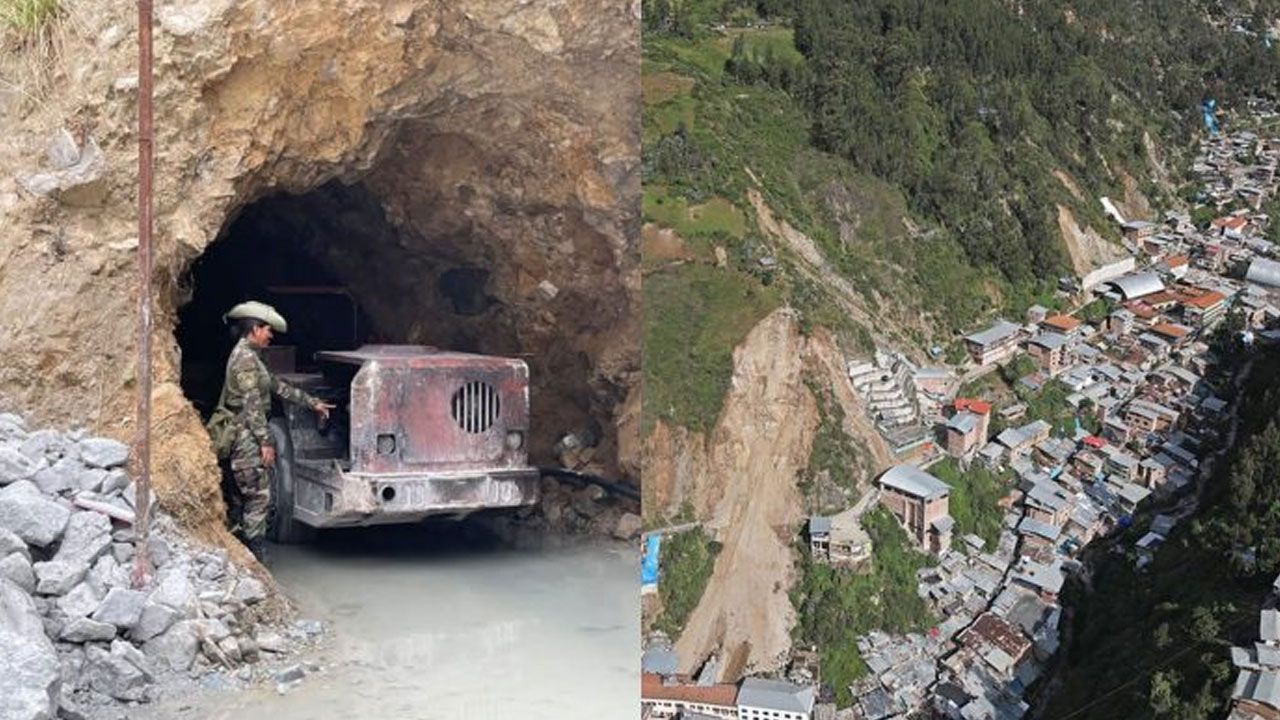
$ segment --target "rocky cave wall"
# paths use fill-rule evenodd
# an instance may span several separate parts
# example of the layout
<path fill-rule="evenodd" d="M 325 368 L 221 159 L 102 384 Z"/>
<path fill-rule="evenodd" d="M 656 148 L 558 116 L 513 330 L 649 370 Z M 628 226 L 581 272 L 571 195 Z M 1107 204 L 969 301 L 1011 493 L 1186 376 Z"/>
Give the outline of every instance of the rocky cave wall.
<path fill-rule="evenodd" d="M 399 231 L 389 252 L 405 261 L 370 268 L 355 251 L 331 258 L 355 293 L 371 296 L 369 314 L 410 341 L 448 343 L 463 335 L 485 351 L 519 353 L 529 360 L 535 381 L 535 452 L 545 455 L 557 435 L 593 424 L 602 434 L 598 469 L 638 479 L 632 436 L 638 392 L 639 3 L 385 0 L 180 0 L 156 5 L 156 187 L 155 478 L 163 503 L 182 517 L 211 520 L 216 514 L 216 471 L 197 415 L 178 388 L 179 349 L 172 335 L 178 308 L 190 298 L 186 272 L 240 208 L 270 193 L 312 191 L 328 182 L 363 183 Z M 130 437 L 134 386 L 134 250 L 136 246 L 136 133 L 135 4 L 127 0 L 106 0 L 70 11 L 60 22 L 63 39 L 45 91 L 0 82 L 0 357 L 0 408 L 21 412 L 37 423 L 82 426 L 125 440 Z M 416 285 L 398 273 L 424 257 L 436 268 L 484 266 L 493 310 L 449 327 L 430 320 L 442 309 L 435 277 Z M 18 78 L 22 51 L 9 46 L 0 59 L 0 78 Z M 371 291 L 404 288 L 394 296 Z"/>

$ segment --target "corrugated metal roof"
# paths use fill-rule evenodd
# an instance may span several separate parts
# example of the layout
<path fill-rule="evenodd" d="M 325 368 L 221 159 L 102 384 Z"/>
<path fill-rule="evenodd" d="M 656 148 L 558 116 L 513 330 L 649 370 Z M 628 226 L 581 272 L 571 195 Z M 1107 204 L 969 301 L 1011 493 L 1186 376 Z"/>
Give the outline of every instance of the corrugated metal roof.
<path fill-rule="evenodd" d="M 1032 344 L 1035 344 L 1050 350 L 1055 350 L 1064 346 L 1069 342 L 1068 338 L 1060 334 L 1051 332 L 1042 332 L 1028 341 Z"/>
<path fill-rule="evenodd" d="M 1265 642 L 1273 643 L 1280 641 L 1280 610 L 1272 609 L 1262 610 L 1260 617 L 1260 637 Z"/>
<path fill-rule="evenodd" d="M 1246 699 L 1262 703 L 1274 708 L 1280 709 L 1280 674 L 1268 671 L 1258 672 L 1242 670 L 1238 678 L 1232 695 L 1232 699 Z"/>
<path fill-rule="evenodd" d="M 954 415 L 947 421 L 946 426 L 961 433 L 968 433 L 976 427 L 978 419 L 976 415 L 967 411 L 963 411 Z"/>
<path fill-rule="evenodd" d="M 879 484 L 896 489 L 916 497 L 927 499 L 932 499 L 948 495 L 950 490 L 949 486 L 931 475 L 914 466 L 905 464 L 892 467 L 879 478 Z"/>
<path fill-rule="evenodd" d="M 992 326 L 982 331 L 967 335 L 964 339 L 983 346 L 990 345 L 1005 339 L 1021 330 L 1019 325 L 1003 320 L 999 320 Z"/>
<path fill-rule="evenodd" d="M 815 696 L 814 687 L 796 685 L 789 682 L 749 677 L 743 680 L 738 695 L 737 704 L 741 707 L 747 707 L 805 714 L 812 712 Z"/>
<path fill-rule="evenodd" d="M 811 516 L 809 523 L 809 532 L 811 536 L 817 534 L 825 534 L 830 533 L 832 525 L 831 517 L 815 516 Z"/>
<path fill-rule="evenodd" d="M 670 648 L 653 648 L 644 652 L 642 656 L 642 672 L 664 675 L 673 675 L 677 673 L 679 662 L 677 654 Z"/>
<path fill-rule="evenodd" d="M 1260 257 L 1254 259 L 1247 270 L 1246 281 L 1273 287 L 1280 287 L 1280 262 Z"/>
<path fill-rule="evenodd" d="M 1121 293 L 1125 300 L 1130 300 L 1143 297 L 1164 290 L 1165 286 L 1157 273 L 1153 272 L 1144 272 L 1123 276 L 1106 284 L 1113 286 Z"/>

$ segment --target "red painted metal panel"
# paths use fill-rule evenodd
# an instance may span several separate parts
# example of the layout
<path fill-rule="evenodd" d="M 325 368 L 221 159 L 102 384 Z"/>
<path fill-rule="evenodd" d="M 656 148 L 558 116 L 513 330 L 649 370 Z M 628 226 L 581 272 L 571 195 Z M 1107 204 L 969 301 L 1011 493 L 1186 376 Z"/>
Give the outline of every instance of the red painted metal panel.
<path fill-rule="evenodd" d="M 528 433 L 528 371 L 524 361 L 414 348 L 368 347 L 349 353 L 321 353 L 321 359 L 363 364 L 351 385 L 351 447 L 352 471 L 363 473 L 390 473 L 525 468 L 528 456 L 523 446 L 514 450 L 507 447 L 508 432 Z"/>

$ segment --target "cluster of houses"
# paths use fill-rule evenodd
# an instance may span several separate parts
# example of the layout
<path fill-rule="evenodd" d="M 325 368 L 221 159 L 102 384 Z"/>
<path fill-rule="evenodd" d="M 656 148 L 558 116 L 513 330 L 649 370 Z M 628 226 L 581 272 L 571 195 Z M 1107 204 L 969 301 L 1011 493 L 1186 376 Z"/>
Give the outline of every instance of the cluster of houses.
<path fill-rule="evenodd" d="M 1276 251 L 1261 235 L 1271 221 L 1260 211 L 1274 189 L 1280 142 L 1242 133 L 1206 139 L 1194 170 L 1205 187 L 1203 200 L 1221 213 L 1206 232 L 1195 229 L 1187 217 L 1171 214 L 1163 222 L 1127 221 L 1117 215 L 1132 257 L 1090 280 L 1077 305 L 1101 301 L 1106 309 L 1089 321 L 1036 306 L 1019 323 L 1001 320 L 962 339 L 976 372 L 1026 354 L 1036 370 L 1018 381 L 1033 391 L 1058 382 L 1075 418 L 1074 427 L 1053 426 L 1018 403 L 998 407 L 994 398 L 954 396 L 961 380 L 949 371 L 917 366 L 899 354 L 883 353 L 848 368 L 851 383 L 899 458 L 858 505 L 832 517 L 811 517 L 807 530 L 814 560 L 864 569 L 874 556 L 860 516 L 876 504 L 889 510 L 919 547 L 936 555 L 939 563 L 918 573 L 918 591 L 942 621 L 927 632 L 898 636 L 875 631 L 859 639 L 858 649 L 870 672 L 851 688 L 856 704 L 840 710 L 816 696 L 813 684 L 749 678 L 739 686 L 725 686 L 646 669 L 642 705 L 652 718 L 748 717 L 877 720 L 927 714 L 957 720 L 1017 720 L 1029 710 L 1024 697 L 1058 647 L 1062 611 L 1057 598 L 1083 547 L 1097 535 L 1133 525 L 1136 508 L 1151 497 L 1166 501 L 1194 483 L 1202 446 L 1220 433 L 1228 406 L 1201 380 L 1213 358 L 1208 339 L 1229 312 L 1242 313 L 1245 342 L 1278 334 L 1265 329 L 1280 321 L 1280 264 L 1269 257 Z M 949 507 L 951 488 L 927 471 L 928 463 L 943 451 L 965 467 L 980 463 L 1008 482 L 1000 532 L 993 547 L 975 534 L 957 535 Z M 1234 655 L 1240 668 L 1234 719 L 1280 720 L 1280 610 L 1263 611 L 1261 643 Z M 1140 571 L 1177 523 L 1195 511 L 1195 497 L 1186 494 L 1172 509 L 1155 516 L 1131 551 Z M 760 698 L 771 698 L 766 714 L 744 714 Z"/>
<path fill-rule="evenodd" d="M 1232 695 L 1232 708 L 1227 720 L 1280 720 L 1280 609 L 1276 608 L 1280 595 L 1280 576 L 1273 581 L 1272 591 L 1259 616 L 1259 639 L 1250 647 L 1232 647 L 1231 652 L 1232 661 L 1238 672 Z"/>
<path fill-rule="evenodd" d="M 847 370 L 850 383 L 865 406 L 876 428 L 897 458 L 904 461 L 920 460 L 931 456 L 936 451 L 932 425 L 947 397 L 953 394 L 958 383 L 953 373 L 945 369 L 917 365 L 900 353 L 877 350 L 871 361 L 850 363 Z"/>
<path fill-rule="evenodd" d="M 1018 381 L 1035 391 L 1050 382 L 1061 383 L 1076 420 L 1073 427 L 1053 427 L 1042 419 L 1021 423 L 1028 409 L 1018 403 L 998 410 L 989 399 L 959 397 L 941 404 L 940 447 L 964 464 L 979 463 L 1013 479 L 996 547 L 971 534 L 951 541 L 946 484 L 911 466 L 893 467 L 877 481 L 880 500 L 919 544 L 938 555 L 938 564 L 919 573 L 919 591 L 943 621 L 927 633 L 897 637 L 875 632 L 861 639 L 858 646 L 871 672 L 853 688 L 857 704 L 848 717 L 877 720 L 928 711 L 940 717 L 970 720 L 1022 718 L 1028 709 L 1023 697 L 1058 648 L 1059 593 L 1068 575 L 1078 569 L 1077 554 L 1094 537 L 1131 524 L 1137 506 L 1152 496 L 1168 497 L 1194 482 L 1202 443 L 1219 432 L 1228 405 L 1201 381 L 1210 361 L 1209 335 L 1230 311 L 1242 313 L 1246 339 L 1280 320 L 1280 264 L 1268 258 L 1275 249 L 1258 235 L 1271 221 L 1259 210 L 1272 191 L 1280 144 L 1244 134 L 1207 140 L 1197 167 L 1210 201 L 1223 212 L 1206 233 L 1196 230 L 1185 217 L 1171 216 L 1164 223 L 1124 222 L 1122 231 L 1133 258 L 1110 277 L 1097 278 L 1085 300 L 1103 299 L 1110 312 L 1092 323 L 1036 306 L 1019 323 L 1001 320 L 963 339 L 971 361 L 979 367 L 1007 363 L 1024 352 L 1036 370 Z M 1242 678 L 1236 685 L 1240 718 L 1280 719 L 1280 610 L 1266 610 L 1262 619 L 1263 641 L 1250 651 L 1237 651 Z M 1157 514 L 1131 551 L 1140 570 L 1179 521 L 1195 510 L 1195 498 L 1187 497 L 1167 514 Z M 992 433 L 995 416 L 1006 429 Z"/>

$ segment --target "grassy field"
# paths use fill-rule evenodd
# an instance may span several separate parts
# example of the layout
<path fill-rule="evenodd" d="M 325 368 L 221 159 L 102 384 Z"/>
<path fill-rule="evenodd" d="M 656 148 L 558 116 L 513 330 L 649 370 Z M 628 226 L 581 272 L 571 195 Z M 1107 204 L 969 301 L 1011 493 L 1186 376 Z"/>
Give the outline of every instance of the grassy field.
<path fill-rule="evenodd" d="M 733 271 L 702 264 L 686 264 L 647 276 L 643 288 L 645 307 L 645 337 L 644 356 L 645 378 L 645 414 L 647 423 L 661 418 L 692 429 L 707 430 L 713 425 L 722 407 L 732 374 L 732 352 L 753 326 L 779 304 L 776 293 L 749 277 Z"/>
<path fill-rule="evenodd" d="M 672 195 L 664 186 L 646 186 L 643 197 L 643 211 L 645 219 L 673 229 L 685 237 L 721 237 L 741 239 L 746 231 L 746 221 L 742 211 L 725 198 L 714 197 L 702 203 L 691 205 L 686 198 Z"/>

